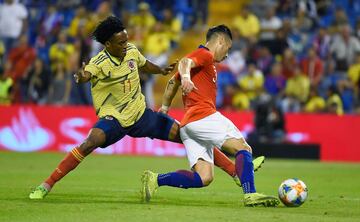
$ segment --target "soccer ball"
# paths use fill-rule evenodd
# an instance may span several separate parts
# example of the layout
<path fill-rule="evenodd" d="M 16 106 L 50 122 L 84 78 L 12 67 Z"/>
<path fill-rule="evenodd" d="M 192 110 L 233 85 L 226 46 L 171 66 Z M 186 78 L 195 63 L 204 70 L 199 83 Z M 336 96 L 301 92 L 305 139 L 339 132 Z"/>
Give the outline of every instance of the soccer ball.
<path fill-rule="evenodd" d="M 296 178 L 291 178 L 293 179 L 288 179 L 282 182 L 278 190 L 279 199 L 284 203 L 284 205 L 291 207 L 297 207 L 303 204 L 307 198 L 308 192 L 308 190 L 304 182 Z"/>

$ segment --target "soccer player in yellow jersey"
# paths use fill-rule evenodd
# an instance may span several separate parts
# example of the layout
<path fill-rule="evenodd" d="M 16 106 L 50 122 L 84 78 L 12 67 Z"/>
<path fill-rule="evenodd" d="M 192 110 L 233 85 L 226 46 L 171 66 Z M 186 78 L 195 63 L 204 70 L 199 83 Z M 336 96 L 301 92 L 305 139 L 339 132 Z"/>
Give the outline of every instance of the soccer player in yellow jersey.
<path fill-rule="evenodd" d="M 120 140 L 126 135 L 134 137 L 149 137 L 181 143 L 179 132 L 179 124 L 172 118 L 160 112 L 156 112 L 146 108 L 144 96 L 141 91 L 138 69 L 146 73 L 157 73 L 165 75 L 172 72 L 176 64 L 172 64 L 164 69 L 152 63 L 143 56 L 133 44 L 128 43 L 128 36 L 125 28 L 120 20 L 116 17 L 110 16 L 98 25 L 93 34 L 94 38 L 105 46 L 103 50 L 90 60 L 89 64 L 85 66 L 74 75 L 76 82 L 81 83 L 90 81 L 94 107 L 99 120 L 90 131 L 88 136 L 80 146 L 74 148 L 60 163 L 50 176 L 29 195 L 29 199 L 43 199 L 50 191 L 54 184 L 79 165 L 80 162 L 89 154 L 98 147 L 104 148 Z M 236 175 L 234 164 L 223 154 L 219 151 L 214 153 L 215 157 L 215 164 L 220 167 L 230 175 L 234 177 Z M 260 159 L 259 167 L 263 160 Z"/>

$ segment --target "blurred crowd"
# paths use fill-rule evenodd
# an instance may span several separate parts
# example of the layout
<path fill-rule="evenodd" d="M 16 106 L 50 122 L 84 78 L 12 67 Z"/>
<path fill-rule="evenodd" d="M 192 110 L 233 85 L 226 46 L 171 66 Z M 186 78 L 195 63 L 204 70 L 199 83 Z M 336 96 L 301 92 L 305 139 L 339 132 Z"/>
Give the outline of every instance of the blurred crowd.
<path fill-rule="evenodd" d="M 360 113 L 360 41 L 360 0 L 253 0 L 243 7 L 233 19 L 231 26 L 233 34 L 233 47 L 227 59 L 218 66 L 218 90 L 217 107 L 225 109 L 242 110 L 252 110 L 266 117 L 258 121 L 278 121 L 284 112 L 333 113 L 339 115 Z M 0 104 L 28 103 L 61 105 L 65 104 L 84 105 L 91 104 L 90 84 L 76 85 L 71 75 L 78 70 L 83 61 L 87 62 L 103 48 L 90 37 L 97 23 L 111 14 L 121 17 L 129 34 L 129 41 L 135 44 L 147 58 L 160 65 L 166 65 L 170 54 L 177 46 L 183 35 L 184 30 L 193 29 L 206 30 L 208 15 L 208 0 L 152 0 L 138 1 L 114 0 L 110 1 L 98 0 L 70 0 L 66 1 L 52 0 L 0 0 Z M 148 106 L 154 108 L 153 94 L 154 75 L 141 75 L 142 83 Z"/>
<path fill-rule="evenodd" d="M 275 125 L 284 112 L 332 113 L 338 115 L 360 113 L 360 98 L 359 94 L 360 80 L 360 1 L 340 0 L 301 0 L 297 1 L 283 0 L 255 0 L 245 6 L 233 20 L 233 48 L 227 60 L 218 66 L 218 95 L 217 106 L 227 109 L 244 110 L 252 109 L 266 117 L 264 121 L 273 121 Z"/>
<path fill-rule="evenodd" d="M 129 42 L 133 42 L 147 58 L 160 65 L 166 65 L 169 54 L 178 44 L 184 30 L 198 26 L 205 26 L 207 19 L 207 1 L 197 0 L 149 0 L 143 1 L 111 0 L 107 1 L 101 0 L 70 0 L 66 1 L 54 0 L 43 1 L 39 0 L 0 0 L 0 104 L 10 104 L 23 103 L 63 105 L 67 104 L 80 105 L 88 105 L 92 103 L 89 84 L 76 85 L 72 78 L 73 74 L 80 68 L 83 62 L 88 62 L 90 58 L 102 50 L 102 46 L 91 38 L 91 33 L 99 22 L 111 14 L 121 17 L 129 35 Z M 148 99 L 147 103 L 151 107 L 155 107 L 152 95 L 154 80 L 151 75 L 141 75 L 143 89 Z"/>

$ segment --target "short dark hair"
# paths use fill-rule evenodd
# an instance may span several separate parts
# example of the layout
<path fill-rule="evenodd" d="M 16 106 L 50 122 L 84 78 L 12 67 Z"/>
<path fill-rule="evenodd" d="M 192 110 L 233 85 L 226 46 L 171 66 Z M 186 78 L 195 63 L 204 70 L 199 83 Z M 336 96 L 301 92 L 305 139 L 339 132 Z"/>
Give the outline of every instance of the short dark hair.
<path fill-rule="evenodd" d="M 118 18 L 114 16 L 109 16 L 104 20 L 99 23 L 94 31 L 92 35 L 93 39 L 103 44 L 107 41 L 116 33 L 118 33 L 124 30 L 125 28 L 121 20 Z"/>
<path fill-rule="evenodd" d="M 210 28 L 207 32 L 206 37 L 206 41 L 209 41 L 215 33 L 216 34 L 223 34 L 227 35 L 232 41 L 232 34 L 230 30 L 227 26 L 222 24 L 222 25 L 215 26 Z"/>

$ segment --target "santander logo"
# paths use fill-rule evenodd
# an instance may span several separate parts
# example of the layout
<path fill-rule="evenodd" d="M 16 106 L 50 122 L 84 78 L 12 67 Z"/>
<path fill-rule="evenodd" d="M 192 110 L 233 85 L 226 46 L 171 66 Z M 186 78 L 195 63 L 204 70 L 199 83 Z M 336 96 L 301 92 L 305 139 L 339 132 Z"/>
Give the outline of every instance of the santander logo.
<path fill-rule="evenodd" d="M 18 115 L 12 118 L 10 126 L 6 126 L 0 129 L 0 145 L 10 150 L 25 152 L 34 151 L 40 150 L 50 145 L 54 142 L 54 137 L 51 131 L 42 127 L 31 109 L 21 108 L 20 107 Z"/>
<path fill-rule="evenodd" d="M 63 135 L 68 138 L 75 142 L 73 143 L 68 143 L 60 144 L 60 147 L 61 151 L 67 152 L 71 151 L 74 147 L 82 143 L 86 137 L 87 134 L 82 133 L 79 129 L 80 128 L 90 128 L 91 124 L 92 123 L 88 120 L 84 118 L 78 117 L 72 117 L 74 118 L 69 118 L 62 121 L 60 125 L 60 130 Z"/>

